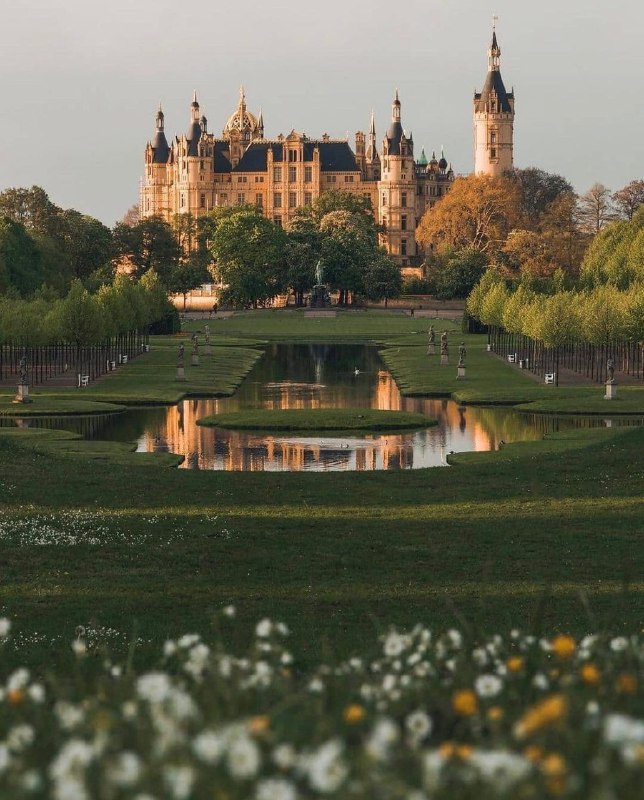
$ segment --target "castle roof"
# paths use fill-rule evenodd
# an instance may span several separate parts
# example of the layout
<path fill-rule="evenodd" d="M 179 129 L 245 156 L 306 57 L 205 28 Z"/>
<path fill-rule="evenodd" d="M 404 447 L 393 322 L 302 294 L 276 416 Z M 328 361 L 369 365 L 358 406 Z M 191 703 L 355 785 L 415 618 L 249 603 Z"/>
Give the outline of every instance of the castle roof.
<path fill-rule="evenodd" d="M 353 172 L 359 170 L 354 155 L 347 141 L 330 141 L 308 140 L 303 143 L 304 163 L 313 161 L 314 151 L 317 147 L 319 152 L 321 171 L 326 172 L 332 171 Z M 263 172 L 267 170 L 268 160 L 268 149 L 272 150 L 274 163 L 282 163 L 286 160 L 284 156 L 284 143 L 278 142 L 257 141 L 251 143 L 234 169 L 235 172 Z"/>
<path fill-rule="evenodd" d="M 498 111 L 505 113 L 511 113 L 510 100 L 514 99 L 513 92 L 507 93 L 499 70 L 490 70 L 487 75 L 485 83 L 481 92 L 475 94 L 475 100 L 478 106 L 487 106 L 493 94 L 496 94 L 498 101 Z"/>
<path fill-rule="evenodd" d="M 164 131 L 158 129 L 155 134 L 154 138 L 151 143 L 153 151 L 152 163 L 167 163 L 170 150 Z"/>
<path fill-rule="evenodd" d="M 215 140 L 214 145 L 214 170 L 218 173 L 224 173 L 231 172 L 232 168 L 228 153 L 229 153 L 229 147 L 228 142 L 220 140 Z"/>

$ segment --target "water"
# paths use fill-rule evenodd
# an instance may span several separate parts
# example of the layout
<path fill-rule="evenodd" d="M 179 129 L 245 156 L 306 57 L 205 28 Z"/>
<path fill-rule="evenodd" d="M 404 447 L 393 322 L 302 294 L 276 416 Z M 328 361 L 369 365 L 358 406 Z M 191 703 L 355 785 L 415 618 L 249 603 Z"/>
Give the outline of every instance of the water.
<path fill-rule="evenodd" d="M 568 428 L 605 425 L 605 421 L 596 417 L 558 417 L 524 414 L 505 408 L 460 406 L 451 400 L 404 398 L 378 356 L 376 348 L 362 345 L 310 345 L 272 344 L 233 397 L 220 399 L 190 399 L 170 407 L 132 410 L 120 415 L 35 420 L 17 423 L 79 431 L 86 438 L 136 442 L 138 452 L 164 451 L 185 455 L 182 468 L 257 471 L 313 471 L 394 470 L 446 466 L 449 452 L 495 450 L 505 442 L 540 439 L 543 434 Z M 297 436 L 286 433 L 267 435 L 201 427 L 195 423 L 199 418 L 223 412 L 254 408 L 323 408 L 356 407 L 419 412 L 439 421 L 437 426 L 395 435 Z"/>

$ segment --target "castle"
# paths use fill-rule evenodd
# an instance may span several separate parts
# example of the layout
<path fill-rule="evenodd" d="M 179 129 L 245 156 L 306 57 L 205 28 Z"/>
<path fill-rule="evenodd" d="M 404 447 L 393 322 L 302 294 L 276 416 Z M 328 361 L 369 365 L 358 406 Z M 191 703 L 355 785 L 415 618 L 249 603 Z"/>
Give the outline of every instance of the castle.
<path fill-rule="evenodd" d="M 379 153 L 373 113 L 368 135 L 357 131 L 354 151 L 347 140 L 332 139 L 326 134 L 316 140 L 294 130 L 275 139 L 265 139 L 263 113 L 256 116 L 248 110 L 243 87 L 237 108 L 229 118 L 219 138 L 209 131 L 195 92 L 191 106 L 188 131 L 168 144 L 163 111 L 157 111 L 155 136 L 145 149 L 145 172 L 141 185 L 140 209 L 142 218 L 157 215 L 170 222 L 176 214 L 190 213 L 197 217 L 218 206 L 252 203 L 277 224 L 286 227 L 297 208 L 309 205 L 323 192 L 334 188 L 367 197 L 382 228 L 381 243 L 402 269 L 411 273 L 422 263 L 424 255 L 414 236 L 422 215 L 448 191 L 456 175 L 444 155 L 427 158 L 424 151 L 415 159 L 413 135 L 404 131 L 398 90 L 392 103 L 392 117 Z M 514 92 L 506 92 L 500 72 L 500 51 L 495 30 L 488 54 L 488 73 L 482 91 L 474 95 L 475 173 L 499 175 L 513 167 Z"/>

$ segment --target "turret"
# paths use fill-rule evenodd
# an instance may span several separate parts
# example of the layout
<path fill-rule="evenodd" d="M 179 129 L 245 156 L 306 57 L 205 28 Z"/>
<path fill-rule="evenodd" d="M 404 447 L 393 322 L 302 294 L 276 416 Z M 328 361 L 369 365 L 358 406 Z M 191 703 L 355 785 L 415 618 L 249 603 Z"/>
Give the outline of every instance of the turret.
<path fill-rule="evenodd" d="M 501 50 L 494 29 L 491 45 L 488 51 L 488 72 L 482 91 L 474 94 L 474 123 L 475 173 L 497 176 L 513 169 L 513 126 L 515 113 L 514 92 L 507 92 L 502 79 L 500 69 Z"/>
<path fill-rule="evenodd" d="M 164 130 L 164 115 L 160 104 L 156 117 L 156 132 L 151 144 L 153 152 L 152 159 L 152 163 L 159 164 L 163 164 L 167 163 L 169 154 L 169 147 Z"/>
<path fill-rule="evenodd" d="M 197 98 L 196 89 L 193 95 L 193 100 L 191 104 L 191 121 L 188 129 L 186 133 L 186 138 L 188 142 L 188 156 L 199 156 L 198 144 L 201 137 L 202 129 L 200 122 L 200 107 Z"/>

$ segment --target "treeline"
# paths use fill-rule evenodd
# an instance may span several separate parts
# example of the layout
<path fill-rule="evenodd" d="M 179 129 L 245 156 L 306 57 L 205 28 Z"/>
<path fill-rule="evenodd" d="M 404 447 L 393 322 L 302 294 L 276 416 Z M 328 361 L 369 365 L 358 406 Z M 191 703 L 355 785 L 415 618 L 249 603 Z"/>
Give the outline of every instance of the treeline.
<path fill-rule="evenodd" d="M 110 284 L 103 285 L 93 294 L 78 279 L 74 279 L 65 298 L 58 298 L 45 291 L 38 291 L 29 299 L 0 296 L 0 344 L 9 344 L 17 347 L 46 345 L 62 342 L 79 347 L 99 343 L 108 338 L 122 336 L 134 331 L 143 332 L 154 326 L 160 328 L 166 325 L 172 330 L 175 312 L 167 298 L 166 289 L 152 269 L 136 282 L 120 275 Z"/>
<path fill-rule="evenodd" d="M 512 171 L 503 177 L 473 176 L 456 179 L 449 193 L 424 215 L 417 231 L 417 238 L 429 254 L 427 261 L 427 289 L 442 297 L 466 297 L 486 269 L 492 267 L 507 279 L 562 280 L 571 288 L 585 271 L 593 253 L 595 263 L 605 262 L 616 239 L 633 232 L 629 224 L 638 218 L 638 210 L 644 203 L 644 181 L 636 180 L 614 193 L 601 184 L 596 184 L 585 194 L 578 196 L 564 177 L 533 168 Z M 630 239 L 623 242 L 622 255 L 632 244 L 631 263 L 638 259 L 637 251 L 644 243 Z"/>

